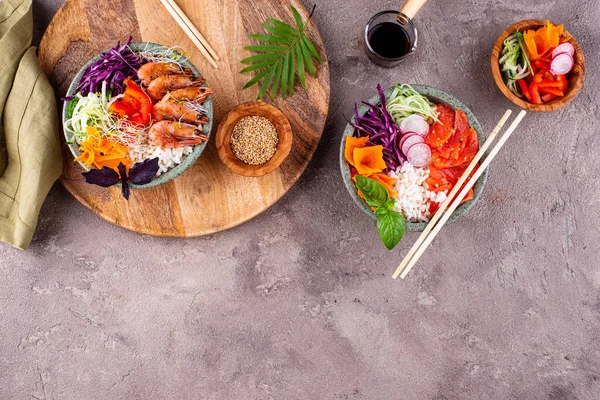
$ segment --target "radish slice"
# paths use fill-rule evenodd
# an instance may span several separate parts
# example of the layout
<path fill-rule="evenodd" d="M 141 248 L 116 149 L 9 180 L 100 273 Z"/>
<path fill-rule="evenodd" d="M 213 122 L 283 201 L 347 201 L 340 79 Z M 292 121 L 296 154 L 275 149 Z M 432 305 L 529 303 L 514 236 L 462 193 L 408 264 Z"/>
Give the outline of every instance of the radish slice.
<path fill-rule="evenodd" d="M 420 114 L 414 114 L 404 119 L 401 123 L 399 127 L 402 132 L 414 132 L 422 136 L 426 136 L 429 131 L 429 125 L 425 119 Z"/>
<path fill-rule="evenodd" d="M 413 135 L 412 135 L 403 141 L 401 148 L 402 152 L 408 157 L 408 151 L 412 146 L 417 144 L 424 143 L 424 141 L 423 137 L 417 134 Z"/>
<path fill-rule="evenodd" d="M 566 42 L 559 45 L 553 50 L 552 54 L 552 58 L 554 58 L 560 54 L 565 53 L 571 55 L 569 56 L 574 56 L 575 49 L 574 48 L 572 44 L 568 42 Z"/>
<path fill-rule="evenodd" d="M 407 159 L 414 167 L 421 168 L 426 167 L 430 162 L 432 157 L 432 153 L 430 147 L 425 143 L 418 143 L 411 146 L 406 153 Z"/>
<path fill-rule="evenodd" d="M 573 57 L 566 53 L 562 53 L 553 58 L 550 67 L 552 74 L 557 75 L 564 75 L 571 71 L 573 67 L 574 63 Z"/>
<path fill-rule="evenodd" d="M 409 137 L 414 136 L 421 136 L 416 133 L 412 132 L 408 132 L 404 134 L 403 134 L 400 139 L 398 144 L 398 148 L 401 150 L 404 143 Z"/>

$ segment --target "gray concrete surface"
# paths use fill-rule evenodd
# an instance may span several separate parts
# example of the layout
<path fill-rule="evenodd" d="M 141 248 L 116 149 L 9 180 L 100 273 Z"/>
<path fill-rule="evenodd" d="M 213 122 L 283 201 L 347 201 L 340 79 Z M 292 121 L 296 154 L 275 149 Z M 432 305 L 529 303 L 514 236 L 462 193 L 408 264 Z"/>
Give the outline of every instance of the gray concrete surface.
<path fill-rule="evenodd" d="M 399 7 L 399 1 L 320 0 L 315 15 L 331 59 L 332 95 L 330 119 L 317 154 L 298 184 L 272 209 L 252 221 L 227 232 L 191 240 L 168 240 L 138 235 L 113 226 L 87 211 L 57 184 L 43 207 L 35 240 L 27 253 L 0 246 L 0 399 L 590 399 L 600 398 L 600 272 L 598 268 L 600 176 L 598 38 L 599 4 L 587 1 L 431 0 L 417 18 L 422 39 L 419 53 L 396 70 L 383 70 L 369 63 L 362 49 L 361 32 L 368 17 L 377 10 Z M 501 94 L 491 78 L 488 60 L 493 41 L 506 25 L 522 18 L 546 18 L 563 22 L 579 40 L 587 57 L 588 73 L 584 90 L 571 106 L 551 114 L 530 114 L 494 163 L 484 195 L 469 216 L 444 230 L 407 281 L 394 281 L 389 277 L 417 235 L 409 233 L 398 249 L 388 253 L 378 241 L 373 223 L 355 206 L 345 190 L 338 171 L 338 147 L 344 123 L 354 101 L 371 96 L 378 81 L 385 86 L 400 81 L 430 84 L 455 94 L 468 104 L 488 131 L 510 104 Z M 59 4 L 58 0 L 35 0 L 38 36 Z"/>

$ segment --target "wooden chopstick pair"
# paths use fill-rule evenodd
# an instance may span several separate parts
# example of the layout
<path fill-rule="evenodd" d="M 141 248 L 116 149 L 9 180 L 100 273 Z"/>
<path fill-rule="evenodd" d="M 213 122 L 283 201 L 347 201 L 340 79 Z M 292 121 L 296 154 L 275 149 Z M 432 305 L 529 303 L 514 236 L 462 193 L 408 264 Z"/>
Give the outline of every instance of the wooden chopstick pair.
<path fill-rule="evenodd" d="M 500 150 L 520 123 L 526 113 L 524 110 L 521 111 L 504 134 L 499 140 L 479 167 L 468 182 L 463 187 L 463 185 L 473 171 L 508 119 L 512 112 L 511 110 L 507 110 L 465 171 L 445 200 L 441 205 L 424 230 L 394 273 L 392 278 L 396 279 L 399 275 L 403 280 L 453 213 Z"/>
<path fill-rule="evenodd" d="M 217 63 L 220 59 L 214 50 L 177 4 L 176 4 L 174 0 L 160 0 L 163 5 L 202 54 L 215 69 L 219 69 Z"/>

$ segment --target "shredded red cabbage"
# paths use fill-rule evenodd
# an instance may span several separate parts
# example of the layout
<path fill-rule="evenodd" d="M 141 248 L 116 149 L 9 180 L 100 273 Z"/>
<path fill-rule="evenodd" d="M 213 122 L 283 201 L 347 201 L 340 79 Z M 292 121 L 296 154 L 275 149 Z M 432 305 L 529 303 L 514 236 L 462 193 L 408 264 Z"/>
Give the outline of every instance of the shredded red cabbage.
<path fill-rule="evenodd" d="M 128 77 L 132 77 L 136 83 L 140 83 L 137 77 L 137 70 L 142 66 L 142 59 L 132 52 L 129 48 L 132 38 L 131 36 L 128 41 L 122 46 L 119 41 L 115 47 L 103 53 L 102 58 L 89 66 L 85 71 L 76 90 L 84 96 L 91 92 L 93 93 L 101 91 L 103 81 L 107 81 L 107 88 L 111 90 L 113 96 L 119 95 L 123 93 L 125 89 L 124 80 Z"/>
<path fill-rule="evenodd" d="M 349 122 L 355 129 L 355 136 L 360 137 L 369 136 L 370 138 L 366 145 L 383 145 L 383 157 L 388 169 L 394 170 L 403 163 L 405 159 L 398 146 L 401 133 L 399 128 L 388 112 L 386 106 L 386 99 L 380 84 L 378 84 L 377 89 L 379 93 L 381 101 L 381 106 L 376 105 L 365 102 L 362 102 L 371 108 L 364 116 L 359 116 L 358 107 L 355 103 L 355 123 Z"/>

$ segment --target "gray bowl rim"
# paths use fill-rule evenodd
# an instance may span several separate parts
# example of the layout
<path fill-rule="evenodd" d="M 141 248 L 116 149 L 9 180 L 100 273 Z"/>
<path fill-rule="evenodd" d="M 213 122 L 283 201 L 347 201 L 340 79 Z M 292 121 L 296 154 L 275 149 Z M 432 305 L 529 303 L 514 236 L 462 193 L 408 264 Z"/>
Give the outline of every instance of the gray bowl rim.
<path fill-rule="evenodd" d="M 155 178 L 147 184 L 143 185 L 138 185 L 130 184 L 131 189 L 143 189 L 152 188 L 168 182 L 176 178 L 182 174 L 196 162 L 208 144 L 208 141 L 195 146 L 192 152 L 183 158 L 181 163 Z M 85 70 L 93 63 L 101 58 L 104 53 L 111 49 L 107 49 L 92 58 L 81 68 L 72 81 L 65 97 L 74 95 Z M 74 158 L 77 158 L 80 154 L 78 146 L 67 137 L 65 126 L 67 120 L 68 102 L 63 100 L 62 118 L 63 130 L 63 135 Z M 212 97 L 210 97 L 203 103 L 208 111 L 209 124 L 203 125 L 203 134 L 210 138 L 213 122 L 213 106 Z M 169 47 L 150 42 L 132 42 L 129 46 L 132 50 L 137 51 L 152 49 L 166 49 Z M 201 78 L 203 76 L 196 67 L 187 58 L 182 63 L 192 71 L 196 76 Z M 87 171 L 91 170 L 82 163 L 78 163 Z M 208 86 L 206 82 L 202 86 Z"/>
<path fill-rule="evenodd" d="M 477 132 L 480 145 L 485 141 L 486 136 L 477 119 L 470 109 L 463 103 L 455 97 L 437 88 L 419 84 L 410 84 L 417 92 L 425 96 L 435 103 L 444 103 L 456 110 L 459 109 L 464 111 L 471 126 Z M 358 196 L 356 188 L 350 176 L 350 166 L 344 156 L 344 150 L 347 137 L 354 135 L 354 128 L 348 123 L 344 131 L 340 146 L 340 168 L 342 177 L 346 187 L 350 195 L 358 206 L 370 217 L 375 220 L 376 216 L 366 202 Z M 456 221 L 466 214 L 474 205 L 481 195 L 487 181 L 488 171 L 489 167 L 483 173 L 475 184 L 474 193 L 474 199 L 458 207 L 449 219 L 447 223 L 451 223 Z M 420 223 L 406 222 L 406 231 L 420 232 L 425 229 L 427 222 Z M 365 101 L 377 105 L 381 104 L 379 93 Z M 359 115 L 363 115 L 368 111 L 369 107 L 361 103 L 358 109 Z M 383 90 L 387 101 L 390 97 L 392 92 L 396 86 Z M 352 124 L 356 122 L 354 114 L 351 119 Z"/>

